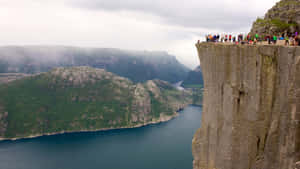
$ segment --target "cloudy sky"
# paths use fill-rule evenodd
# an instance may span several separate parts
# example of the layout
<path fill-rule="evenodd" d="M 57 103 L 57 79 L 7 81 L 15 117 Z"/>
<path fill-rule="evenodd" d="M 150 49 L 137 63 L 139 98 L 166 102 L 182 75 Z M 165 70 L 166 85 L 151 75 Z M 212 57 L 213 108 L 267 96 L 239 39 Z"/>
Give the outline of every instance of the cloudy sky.
<path fill-rule="evenodd" d="M 139 50 L 162 50 L 174 55 L 183 63 L 192 68 L 199 64 L 194 43 L 208 32 L 248 32 L 253 22 L 257 16 L 261 16 L 279 0 L 0 0 L 0 46 L 11 45 L 64 45 L 71 46 L 117 48 Z"/>

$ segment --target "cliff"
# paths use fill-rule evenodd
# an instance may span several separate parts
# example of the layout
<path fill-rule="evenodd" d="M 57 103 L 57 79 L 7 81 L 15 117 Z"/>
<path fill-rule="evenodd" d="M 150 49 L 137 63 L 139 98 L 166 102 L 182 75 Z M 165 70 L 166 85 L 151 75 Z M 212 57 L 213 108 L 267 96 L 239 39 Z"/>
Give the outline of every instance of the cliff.
<path fill-rule="evenodd" d="M 251 46 L 201 43 L 196 45 L 197 47 L 204 78 L 204 89 L 203 114 L 201 127 L 196 133 L 193 140 L 194 169 L 295 169 L 300 160 L 300 47 L 270 46 Z"/>
<path fill-rule="evenodd" d="M 22 78 L 11 82 L 0 85 L 0 140 L 5 139 L 12 139 L 69 132 L 88 131 L 104 130 L 109 129 L 138 127 L 149 124 L 161 122 L 169 120 L 178 115 L 177 110 L 181 109 L 187 105 L 192 103 L 192 94 L 187 91 L 179 91 L 167 82 L 158 80 L 151 80 L 144 83 L 135 84 L 131 81 L 127 79 L 101 69 L 96 69 L 88 67 L 74 67 L 72 68 L 56 68 L 49 72 Z"/>

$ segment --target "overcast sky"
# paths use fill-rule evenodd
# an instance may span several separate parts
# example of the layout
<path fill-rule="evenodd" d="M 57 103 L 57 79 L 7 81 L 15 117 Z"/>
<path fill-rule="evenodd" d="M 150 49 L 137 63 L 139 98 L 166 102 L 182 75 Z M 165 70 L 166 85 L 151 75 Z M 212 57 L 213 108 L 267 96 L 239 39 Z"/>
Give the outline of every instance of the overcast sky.
<path fill-rule="evenodd" d="M 71 46 L 116 48 L 140 50 L 161 50 L 166 51 L 176 56 L 179 61 L 192 68 L 199 64 L 196 50 L 194 46 L 197 40 L 209 32 L 248 32 L 253 21 L 259 16 L 261 16 L 279 0 L 0 0 L 0 45 L 64 45 Z"/>

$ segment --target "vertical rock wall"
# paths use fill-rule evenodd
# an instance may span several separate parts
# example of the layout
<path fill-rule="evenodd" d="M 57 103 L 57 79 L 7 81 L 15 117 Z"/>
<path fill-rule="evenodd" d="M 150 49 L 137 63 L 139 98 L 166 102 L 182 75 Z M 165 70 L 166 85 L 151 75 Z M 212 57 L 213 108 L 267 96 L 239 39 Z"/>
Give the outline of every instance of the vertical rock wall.
<path fill-rule="evenodd" d="M 205 91 L 204 92 L 203 114 L 201 127 L 194 136 L 193 143 L 194 169 L 295 169 L 297 161 L 300 161 L 300 52 L 300 48 L 279 46 L 255 46 L 201 43 L 196 45 L 201 63 L 201 67 L 203 71 Z"/>

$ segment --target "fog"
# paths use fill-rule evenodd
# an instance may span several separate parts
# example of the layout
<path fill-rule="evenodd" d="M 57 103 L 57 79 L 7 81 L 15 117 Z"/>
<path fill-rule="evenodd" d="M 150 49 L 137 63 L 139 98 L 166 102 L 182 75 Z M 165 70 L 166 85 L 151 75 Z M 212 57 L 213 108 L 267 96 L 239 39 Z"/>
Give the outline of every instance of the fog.
<path fill-rule="evenodd" d="M 175 0 L 89 0 L 9 0 L 0 0 L 0 46 L 13 45 L 61 45 L 85 47 L 116 48 L 135 50 L 165 51 L 176 56 L 179 61 L 191 68 L 196 67 L 199 63 L 194 45 L 198 39 L 203 39 L 204 35 L 210 32 L 248 32 L 253 21 L 259 16 L 263 16 L 265 12 L 275 4 L 278 0 L 212 0 L 208 1 L 196 0 L 189 0 L 185 1 Z"/>

